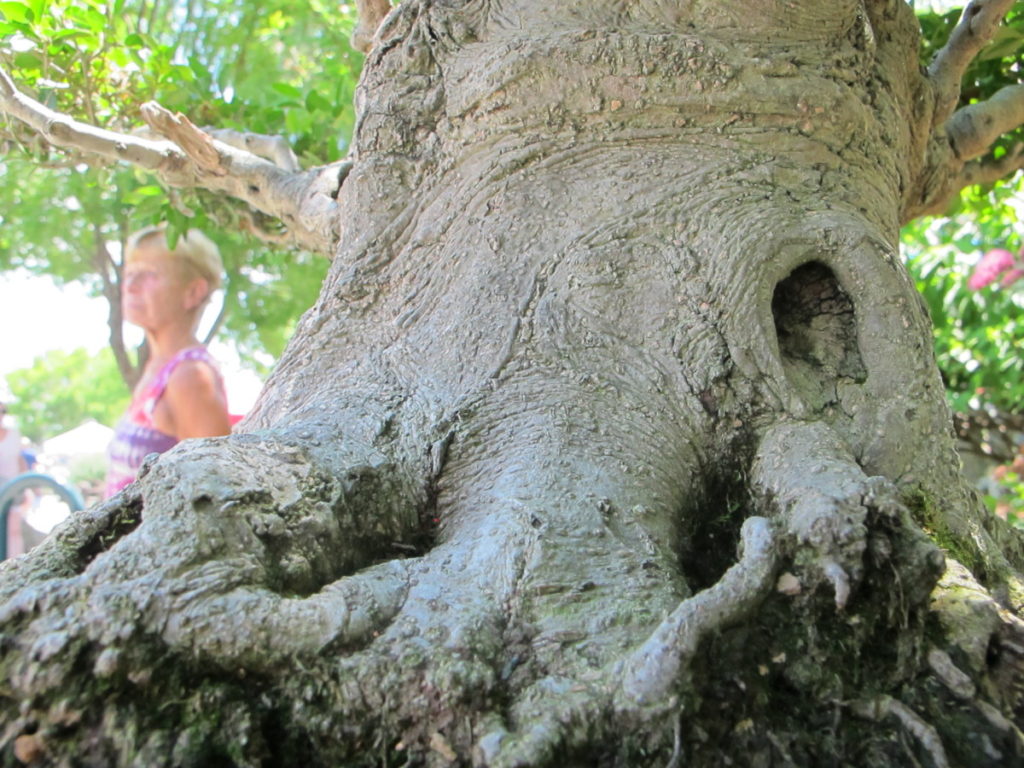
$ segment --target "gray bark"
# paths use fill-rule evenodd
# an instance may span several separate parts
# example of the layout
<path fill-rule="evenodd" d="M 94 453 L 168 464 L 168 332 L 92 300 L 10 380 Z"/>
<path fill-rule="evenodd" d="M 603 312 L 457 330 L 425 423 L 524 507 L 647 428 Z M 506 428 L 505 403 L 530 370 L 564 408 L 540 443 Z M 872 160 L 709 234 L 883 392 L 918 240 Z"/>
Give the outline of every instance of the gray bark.
<path fill-rule="evenodd" d="M 341 243 L 328 279 L 239 435 L 181 445 L 153 463 L 134 487 L 72 521 L 35 552 L 0 569 L 0 694 L 7 765 L 20 757 L 57 765 L 750 765 L 1008 765 L 1020 762 L 1021 542 L 986 513 L 960 477 L 926 314 L 895 253 L 900 216 L 919 204 L 931 119 L 916 58 L 916 21 L 903 2 L 452 2 L 407 0 L 379 28 L 363 77 L 352 166 L 339 193 Z"/>

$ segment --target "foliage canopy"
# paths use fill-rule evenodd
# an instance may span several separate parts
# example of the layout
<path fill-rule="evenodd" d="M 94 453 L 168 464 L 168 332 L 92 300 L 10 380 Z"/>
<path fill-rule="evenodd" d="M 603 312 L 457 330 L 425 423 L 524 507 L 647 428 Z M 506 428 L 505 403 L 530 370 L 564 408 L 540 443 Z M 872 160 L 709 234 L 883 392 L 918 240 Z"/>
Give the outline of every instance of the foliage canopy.
<path fill-rule="evenodd" d="M 304 165 L 334 161 L 345 153 L 353 119 L 352 98 L 362 57 L 347 44 L 355 14 L 324 3 L 255 3 L 236 0 L 203 0 L 196 2 L 61 0 L 49 3 L 14 0 L 0 4 L 0 62 L 37 98 L 53 109 L 84 116 L 98 126 L 127 132 L 138 126 L 139 107 L 149 99 L 188 114 L 196 124 L 256 133 L 282 133 Z M 26 132 L 8 117 L 0 121 L 5 160 L 0 170 L 0 270 L 23 269 L 52 276 L 58 283 L 81 281 L 98 295 L 117 282 L 118 248 L 104 254 L 100 243 L 121 243 L 132 230 L 166 219 L 174 230 L 197 225 L 220 244 L 227 269 L 224 331 L 248 362 L 263 368 L 281 351 L 299 314 L 313 302 L 327 266 L 325 260 L 253 237 L 254 228 L 275 234 L 275 225 L 253 211 L 207 192 L 171 190 L 149 175 L 123 165 L 99 163 L 55 150 Z"/>

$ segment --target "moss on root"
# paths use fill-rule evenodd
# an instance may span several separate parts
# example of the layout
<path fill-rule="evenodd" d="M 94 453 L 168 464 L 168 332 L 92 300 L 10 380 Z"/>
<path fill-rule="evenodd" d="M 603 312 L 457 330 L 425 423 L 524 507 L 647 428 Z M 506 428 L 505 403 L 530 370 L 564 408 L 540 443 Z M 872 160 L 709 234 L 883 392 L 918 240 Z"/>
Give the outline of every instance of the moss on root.
<path fill-rule="evenodd" d="M 984 565 L 984 556 L 973 543 L 956 534 L 949 525 L 941 506 L 936 503 L 922 490 L 916 490 L 905 495 L 904 502 L 918 526 L 939 546 L 951 557 L 964 565 L 977 575 Z"/>

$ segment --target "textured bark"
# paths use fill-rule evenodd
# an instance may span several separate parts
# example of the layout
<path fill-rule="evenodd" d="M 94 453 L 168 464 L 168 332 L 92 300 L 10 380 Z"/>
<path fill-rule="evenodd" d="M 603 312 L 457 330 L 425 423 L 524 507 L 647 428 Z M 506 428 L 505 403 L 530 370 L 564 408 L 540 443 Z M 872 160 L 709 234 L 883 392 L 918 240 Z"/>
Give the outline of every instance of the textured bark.
<path fill-rule="evenodd" d="M 7 758 L 73 765 L 637 765 L 1008 765 L 1020 760 L 1021 546 L 1015 535 L 988 516 L 961 478 L 924 309 L 896 255 L 897 226 L 925 171 L 931 116 L 916 58 L 916 21 L 903 2 L 407 2 L 384 20 L 362 78 L 353 163 L 339 194 L 341 244 L 318 303 L 308 312 L 240 435 L 182 445 L 157 460 L 133 488 L 69 523 L 35 553 L 0 570 L 0 693 Z"/>

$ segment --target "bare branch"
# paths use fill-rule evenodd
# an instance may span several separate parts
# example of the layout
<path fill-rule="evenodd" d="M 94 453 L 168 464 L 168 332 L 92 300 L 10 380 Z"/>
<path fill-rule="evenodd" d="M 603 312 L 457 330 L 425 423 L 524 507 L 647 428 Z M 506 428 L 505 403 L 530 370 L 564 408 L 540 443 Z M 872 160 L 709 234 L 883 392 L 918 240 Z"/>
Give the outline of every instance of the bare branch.
<path fill-rule="evenodd" d="M 391 4 L 389 0 L 356 0 L 358 16 L 358 24 L 352 34 L 351 43 L 353 47 L 363 53 L 368 53 L 372 45 L 373 38 L 380 24 L 391 9 Z"/>
<path fill-rule="evenodd" d="M 0 109 L 32 128 L 53 145 L 80 150 L 106 158 L 122 160 L 153 170 L 159 170 L 175 148 L 167 142 L 154 142 L 138 140 L 116 133 L 77 122 L 66 116 L 51 110 L 39 102 L 20 93 L 7 73 L 0 68 Z"/>
<path fill-rule="evenodd" d="M 967 161 L 976 158 L 987 152 L 993 143 L 999 136 L 1024 124 L 1024 85 L 1017 84 L 1005 87 L 984 102 L 973 104 L 957 111 L 947 123 L 947 133 L 955 153 L 960 160 Z"/>
<path fill-rule="evenodd" d="M 936 106 L 932 125 L 940 125 L 952 115 L 960 96 L 960 86 L 963 75 L 970 63 L 982 48 L 991 41 L 1001 21 L 1013 5 L 1015 0 L 973 0 L 964 9 L 960 20 L 946 44 L 936 55 L 928 69 L 928 74 L 934 89 Z"/>
<path fill-rule="evenodd" d="M 276 245 L 285 244 L 289 241 L 289 237 L 286 231 L 275 231 L 267 228 L 264 222 L 259 221 L 256 216 L 250 211 L 243 210 L 239 212 L 239 219 L 237 223 L 240 229 L 254 236 L 263 242 Z"/>
<path fill-rule="evenodd" d="M 944 213 L 952 200 L 963 189 L 969 186 L 990 184 L 1009 177 L 1016 172 L 1024 169 L 1024 144 L 1018 144 L 1009 152 L 997 160 L 989 159 L 975 161 L 964 164 L 960 171 L 945 178 L 941 188 L 933 191 L 926 203 L 907 212 L 906 220 L 925 215 L 940 215 Z"/>
<path fill-rule="evenodd" d="M 990 184 L 1010 176 L 1014 173 L 1024 169 L 1024 144 L 1016 144 L 1011 151 L 997 160 L 990 160 L 973 162 L 965 165 L 959 177 L 959 186 L 956 187 L 957 191 L 967 186 L 982 184 Z"/>
<path fill-rule="evenodd" d="M 225 295 L 217 315 L 201 343 L 207 347 L 213 340 L 222 327 L 227 315 L 228 307 L 227 293 L 230 286 L 228 283 L 224 288 Z"/>
<path fill-rule="evenodd" d="M 140 369 L 133 365 L 126 350 L 122 331 L 123 323 L 121 303 L 120 271 L 119 266 L 110 253 L 100 226 L 95 222 L 90 222 L 93 230 L 94 246 L 93 262 L 102 280 L 104 297 L 108 304 L 108 316 L 107 321 L 109 332 L 108 342 L 114 356 L 123 380 L 130 390 L 139 379 Z"/>
<path fill-rule="evenodd" d="M 292 172 L 302 170 L 299 161 L 286 140 L 280 136 L 238 131 L 210 126 L 205 126 L 198 130 L 219 142 L 256 155 L 272 162 L 281 169 Z M 140 127 L 130 132 L 133 137 L 147 139 L 172 138 L 157 126 Z M 154 120 L 159 124 L 165 121 L 172 123 L 183 116 L 174 116 L 154 101 L 143 106 L 143 110 L 164 110 L 170 117 L 153 114 Z M 168 130 L 181 130 L 171 125 Z"/>
<path fill-rule="evenodd" d="M 181 148 L 189 158 L 193 160 L 201 170 L 214 175 L 226 175 L 219 152 L 214 145 L 213 139 L 194 125 L 180 112 L 175 115 L 157 103 L 151 101 L 142 105 L 140 109 L 141 116 L 149 126 Z"/>
<path fill-rule="evenodd" d="M 938 215 L 943 213 L 951 200 L 965 187 L 978 184 L 988 184 L 1010 176 L 1024 167 L 1024 152 L 1019 145 L 998 159 L 992 157 L 976 160 L 990 151 L 994 142 L 1002 135 L 1024 125 L 1024 83 L 1005 87 L 984 102 L 972 104 L 957 111 L 946 123 L 943 130 L 936 131 L 929 142 L 927 162 L 901 212 L 901 220 L 905 222 L 922 215 Z"/>
<path fill-rule="evenodd" d="M 339 237 L 337 222 L 337 193 L 350 165 L 344 161 L 302 172 L 289 172 L 254 154 L 215 140 L 198 129 L 182 115 L 175 115 L 153 103 L 147 104 L 146 117 L 151 126 L 172 140 L 156 141 L 118 133 L 82 123 L 52 110 L 18 91 L 8 74 L 0 67 L 0 109 L 31 127 L 52 145 L 136 165 L 154 172 L 167 184 L 178 187 L 198 187 L 232 196 L 285 223 L 294 242 L 306 249 L 332 257 Z"/>
<path fill-rule="evenodd" d="M 219 141 L 239 149 L 245 150 L 270 161 L 285 171 L 294 172 L 301 169 L 297 158 L 287 141 L 282 137 L 223 129 L 204 127 L 203 131 Z"/>

